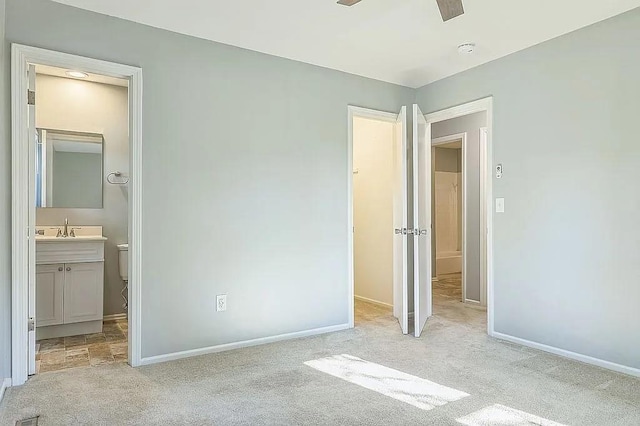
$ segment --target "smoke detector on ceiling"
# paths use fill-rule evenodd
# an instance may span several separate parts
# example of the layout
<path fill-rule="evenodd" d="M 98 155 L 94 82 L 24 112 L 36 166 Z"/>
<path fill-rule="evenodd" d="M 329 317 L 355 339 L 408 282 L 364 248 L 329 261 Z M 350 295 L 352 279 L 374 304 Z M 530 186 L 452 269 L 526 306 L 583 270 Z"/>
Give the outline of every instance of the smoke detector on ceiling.
<path fill-rule="evenodd" d="M 468 54 L 472 53 L 475 49 L 476 46 L 475 43 L 465 43 L 458 46 L 458 52 L 462 54 Z"/>

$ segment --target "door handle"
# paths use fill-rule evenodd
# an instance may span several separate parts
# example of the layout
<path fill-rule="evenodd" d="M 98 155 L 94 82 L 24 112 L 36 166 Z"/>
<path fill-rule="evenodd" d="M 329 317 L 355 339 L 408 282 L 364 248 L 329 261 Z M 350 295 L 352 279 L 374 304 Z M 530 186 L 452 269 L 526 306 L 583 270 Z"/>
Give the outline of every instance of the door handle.
<path fill-rule="evenodd" d="M 413 230 L 415 229 L 401 228 L 402 229 L 396 228 L 394 231 L 396 235 L 406 235 L 410 234 L 413 235 L 415 231 Z"/>
<path fill-rule="evenodd" d="M 58 267 L 58 271 L 61 271 L 59 272 L 63 271 L 63 267 Z"/>
<path fill-rule="evenodd" d="M 71 271 L 71 267 L 67 267 L 66 270 L 67 271 Z"/>

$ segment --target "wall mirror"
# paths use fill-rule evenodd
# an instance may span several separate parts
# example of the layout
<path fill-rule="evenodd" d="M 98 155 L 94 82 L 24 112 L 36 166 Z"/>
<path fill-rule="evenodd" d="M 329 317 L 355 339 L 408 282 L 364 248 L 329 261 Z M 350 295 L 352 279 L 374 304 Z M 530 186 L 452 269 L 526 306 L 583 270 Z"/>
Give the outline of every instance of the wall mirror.
<path fill-rule="evenodd" d="M 99 134 L 47 129 L 37 129 L 36 136 L 36 208 L 86 208 L 99 209 L 103 208 L 103 148 L 104 140 L 103 135 Z"/>

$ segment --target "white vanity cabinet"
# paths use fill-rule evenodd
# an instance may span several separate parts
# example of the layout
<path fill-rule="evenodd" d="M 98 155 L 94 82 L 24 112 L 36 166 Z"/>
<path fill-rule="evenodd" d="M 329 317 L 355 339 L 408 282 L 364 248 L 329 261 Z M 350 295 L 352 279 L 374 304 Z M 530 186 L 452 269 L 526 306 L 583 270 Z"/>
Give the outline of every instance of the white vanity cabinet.
<path fill-rule="evenodd" d="M 102 321 L 103 317 L 103 298 L 104 262 L 93 262 L 91 263 L 85 263 L 69 264 L 65 265 L 64 296 L 64 323 L 67 324 L 88 321 L 98 320 Z"/>
<path fill-rule="evenodd" d="M 64 272 L 64 264 L 52 264 L 48 265 L 36 265 L 36 321 L 39 326 L 47 326 L 63 324 Z"/>
<path fill-rule="evenodd" d="M 101 236 L 93 239 L 79 237 L 62 239 L 58 238 L 36 239 L 36 339 L 60 337 L 82 334 L 102 332 L 104 285 L 104 241 L 107 239 Z"/>

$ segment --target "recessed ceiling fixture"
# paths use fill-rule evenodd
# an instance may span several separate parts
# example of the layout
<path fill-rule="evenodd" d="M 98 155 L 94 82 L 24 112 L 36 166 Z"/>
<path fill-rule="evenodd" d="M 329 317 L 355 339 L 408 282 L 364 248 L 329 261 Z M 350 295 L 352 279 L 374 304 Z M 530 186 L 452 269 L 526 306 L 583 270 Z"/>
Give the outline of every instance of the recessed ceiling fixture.
<path fill-rule="evenodd" d="M 84 78 L 88 77 L 88 74 L 80 71 L 75 71 L 69 70 L 71 71 L 66 71 L 66 75 L 67 75 L 74 78 Z"/>
<path fill-rule="evenodd" d="M 475 49 L 475 44 L 473 43 L 465 43 L 458 46 L 458 52 L 462 54 L 468 54 L 472 53 Z"/>

